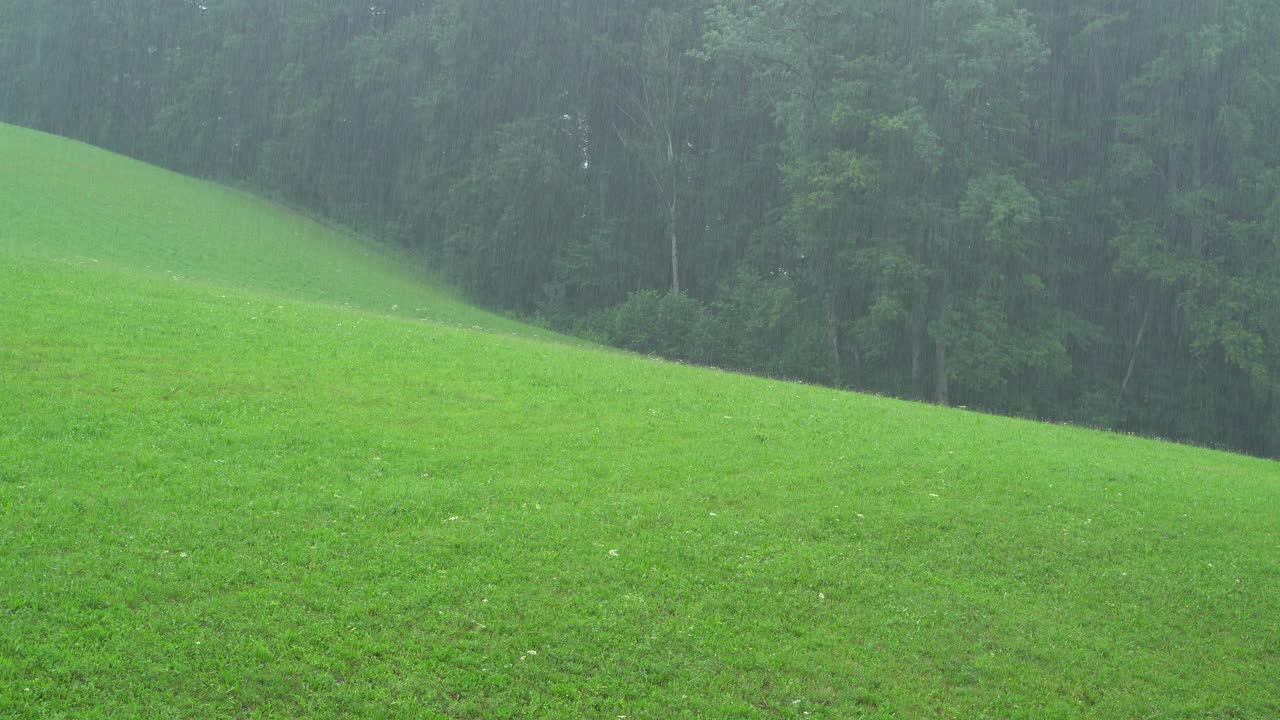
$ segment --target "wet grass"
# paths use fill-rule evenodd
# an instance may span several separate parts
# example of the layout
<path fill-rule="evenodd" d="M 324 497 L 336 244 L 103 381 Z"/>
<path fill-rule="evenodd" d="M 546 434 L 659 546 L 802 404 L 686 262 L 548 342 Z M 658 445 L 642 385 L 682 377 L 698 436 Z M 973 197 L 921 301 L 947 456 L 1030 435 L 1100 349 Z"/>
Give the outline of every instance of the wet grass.
<path fill-rule="evenodd" d="M 145 204 L 106 203 L 132 225 L 101 241 L 75 200 L 115 176 L 122 191 L 147 183 L 226 205 L 265 228 L 292 222 L 243 195 L 161 173 L 71 144 L 0 127 L 0 153 L 50 154 L 19 173 L 0 167 L 0 207 L 25 209 L 0 230 L 0 717 L 737 718 L 1273 718 L 1280 706 L 1280 464 L 1208 451 L 724 374 L 518 336 L 468 329 L 481 314 L 408 276 L 392 296 L 380 279 L 401 272 L 361 244 L 331 235 L 333 282 L 288 272 L 315 225 L 208 252 L 167 247 Z M 186 236 L 182 219 L 169 220 L 169 236 L 218 241 L 207 217 Z M 389 311 L 438 298 L 424 322 Z M 78 183 L 68 163 L 95 167 Z"/>
<path fill-rule="evenodd" d="M 340 228 L 326 226 L 299 213 L 232 188 L 171 173 L 82 144 L 11 126 L 0 125 L 0 250 L 10 255 L 98 265 L 161 278 L 198 281 L 225 288 L 245 289 L 405 317 L 565 341 L 570 340 L 469 306 L 438 282 L 423 282 L 428 272 L 419 259 L 388 250 Z"/>

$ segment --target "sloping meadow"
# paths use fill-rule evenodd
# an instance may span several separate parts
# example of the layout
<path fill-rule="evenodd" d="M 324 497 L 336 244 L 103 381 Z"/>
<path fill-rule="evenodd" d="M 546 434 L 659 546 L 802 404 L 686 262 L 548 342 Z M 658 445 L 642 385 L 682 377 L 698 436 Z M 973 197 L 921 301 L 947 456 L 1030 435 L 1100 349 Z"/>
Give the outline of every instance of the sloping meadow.
<path fill-rule="evenodd" d="M 1275 717 L 1280 711 L 1280 471 L 1275 463 L 1142 440 L 754 379 L 548 341 L 499 317 L 482 333 L 482 316 L 362 245 L 241 195 L 50 138 L 4 128 L 0 146 L 28 160 L 0 168 L 0 416 L 0 717 L 880 718 Z M 213 197 L 208 213 L 156 210 L 166 186 Z M 333 274 L 272 269 L 304 267 L 313 233 L 326 233 Z M 251 242 L 217 243 L 243 223 L 262 228 Z"/>

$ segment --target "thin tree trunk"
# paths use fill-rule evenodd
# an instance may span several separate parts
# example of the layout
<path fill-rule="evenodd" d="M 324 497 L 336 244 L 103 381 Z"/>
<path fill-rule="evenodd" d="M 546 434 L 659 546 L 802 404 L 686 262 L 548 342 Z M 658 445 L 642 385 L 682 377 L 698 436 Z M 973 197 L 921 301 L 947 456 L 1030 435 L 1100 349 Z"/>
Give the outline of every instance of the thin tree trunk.
<path fill-rule="evenodd" d="M 923 366 L 923 360 L 924 344 L 922 336 L 913 326 L 911 336 L 911 392 L 913 397 L 919 398 L 921 393 L 921 385 Z"/>
<path fill-rule="evenodd" d="M 945 343 L 937 340 L 936 344 L 935 371 L 935 403 L 942 406 L 949 406 L 949 390 L 947 374 L 947 349 Z"/>
<path fill-rule="evenodd" d="M 922 364 L 923 344 L 922 339 L 918 336 L 913 334 L 911 341 L 911 377 L 912 391 L 913 395 L 918 395 L 922 371 Z"/>
<path fill-rule="evenodd" d="M 828 344 L 832 362 L 833 382 L 836 387 L 842 387 L 841 356 L 839 346 L 839 338 L 834 301 L 834 293 L 828 289 L 826 297 L 826 313 Z"/>
<path fill-rule="evenodd" d="M 669 129 L 666 135 L 668 172 L 671 184 L 670 189 L 671 194 L 668 206 L 668 218 L 671 249 L 672 279 L 673 293 L 680 293 L 679 246 L 677 228 L 678 194 L 679 188 L 678 171 L 675 164 L 674 141 Z"/>
<path fill-rule="evenodd" d="M 949 385 L 947 367 L 947 345 L 941 338 L 935 338 L 934 386 L 935 394 L 935 403 L 942 406 L 949 406 Z M 941 288 L 938 297 L 938 318 L 940 322 L 945 322 L 948 314 L 950 275 L 943 271 Z"/>
<path fill-rule="evenodd" d="M 673 292 L 679 293 L 681 289 L 680 281 L 679 260 L 679 245 L 676 224 L 677 210 L 676 199 L 674 193 L 669 206 L 669 228 L 671 251 L 672 281 Z"/>

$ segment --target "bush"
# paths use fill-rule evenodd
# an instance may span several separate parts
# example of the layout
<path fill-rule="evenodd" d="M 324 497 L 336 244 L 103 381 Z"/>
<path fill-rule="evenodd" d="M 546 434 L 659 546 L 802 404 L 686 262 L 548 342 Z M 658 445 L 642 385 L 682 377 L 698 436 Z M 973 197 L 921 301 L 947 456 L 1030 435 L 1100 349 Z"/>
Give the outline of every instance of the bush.
<path fill-rule="evenodd" d="M 674 359 L 706 361 L 705 339 L 711 335 L 714 319 L 700 302 L 682 293 L 661 293 L 651 290 L 633 292 L 623 304 L 601 311 L 590 324 L 590 330 L 611 345 L 638 352 Z"/>

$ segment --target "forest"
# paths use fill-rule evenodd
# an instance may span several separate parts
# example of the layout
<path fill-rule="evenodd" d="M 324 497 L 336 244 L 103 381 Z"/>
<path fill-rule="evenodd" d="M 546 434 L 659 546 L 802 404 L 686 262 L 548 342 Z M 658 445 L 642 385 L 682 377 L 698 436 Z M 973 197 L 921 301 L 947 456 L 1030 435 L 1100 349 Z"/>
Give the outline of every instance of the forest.
<path fill-rule="evenodd" d="M 1273 0 L 583 0 L 0 0 L 0 120 L 65 135 L 186 173 L 238 184 L 414 252 L 476 303 L 628 349 L 715 367 L 999 413 L 1089 425 L 1280 458 L 1280 8 Z"/>

